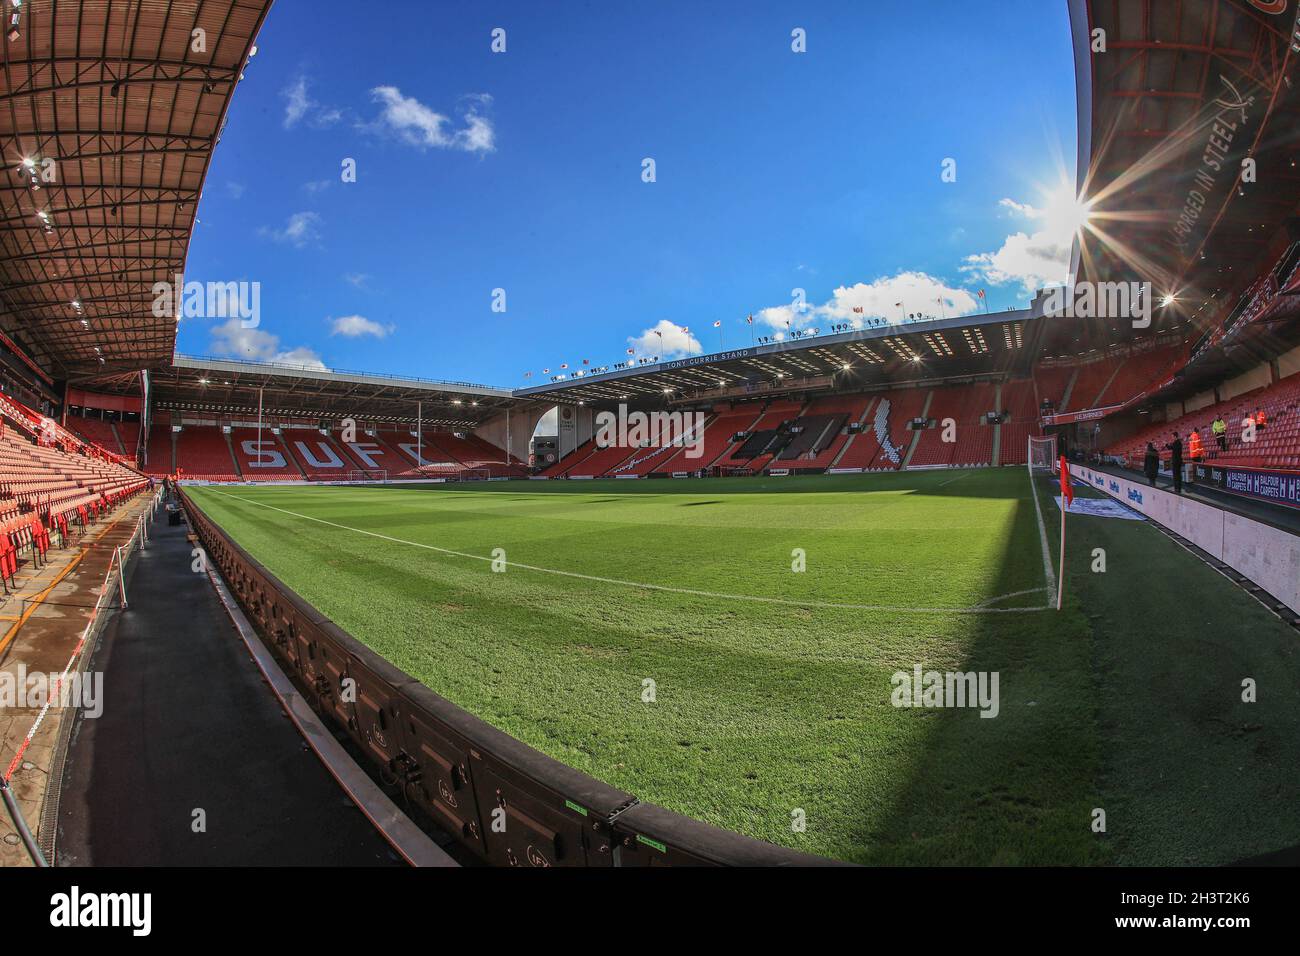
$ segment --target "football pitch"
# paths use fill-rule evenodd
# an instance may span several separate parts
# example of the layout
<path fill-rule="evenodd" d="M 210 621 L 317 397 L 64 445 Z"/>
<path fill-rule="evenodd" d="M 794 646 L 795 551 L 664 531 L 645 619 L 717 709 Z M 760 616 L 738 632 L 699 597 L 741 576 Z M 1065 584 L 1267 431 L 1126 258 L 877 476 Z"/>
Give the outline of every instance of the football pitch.
<path fill-rule="evenodd" d="M 1300 777 L 1300 636 L 1223 577 L 1143 522 L 1071 515 L 1064 612 L 1055 612 L 1044 557 L 1054 575 L 1059 513 L 1046 480 L 1035 491 L 1023 467 L 791 478 L 477 483 L 438 486 L 190 488 L 194 501 L 272 572 L 339 625 L 436 692 L 544 753 L 650 802 L 773 843 L 847 861 L 886 864 L 1215 864 L 1300 844 Z M 994 706 L 900 707 L 896 690 L 916 670 L 997 675 Z M 1258 688 L 1257 702 L 1241 700 L 1246 678 Z"/>

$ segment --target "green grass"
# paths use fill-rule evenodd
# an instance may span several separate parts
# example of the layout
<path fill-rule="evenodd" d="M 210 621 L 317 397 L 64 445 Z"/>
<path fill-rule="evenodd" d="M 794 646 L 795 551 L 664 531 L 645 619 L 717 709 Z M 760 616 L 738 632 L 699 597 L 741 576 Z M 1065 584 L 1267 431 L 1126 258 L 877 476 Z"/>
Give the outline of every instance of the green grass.
<path fill-rule="evenodd" d="M 955 613 L 1007 595 L 1044 587 L 1043 559 L 1030 484 L 1020 469 L 774 479 L 480 484 L 457 486 L 196 488 L 194 498 L 261 562 L 340 625 L 440 694 L 551 756 L 648 801 L 758 838 L 835 858 L 866 863 L 1052 864 L 1222 862 L 1300 842 L 1300 822 L 1265 807 L 1295 805 L 1300 675 L 1295 633 L 1144 523 L 1073 517 L 1066 612 Z M 894 708 L 890 676 L 918 665 L 940 671 L 998 671 L 1001 714 L 982 720 L 976 710 Z M 1240 676 L 1260 681 L 1260 704 L 1239 704 Z M 1042 591 L 995 602 L 1001 608 L 1030 608 L 1047 600 Z M 1107 574 L 1089 570 L 1093 546 L 1108 548 Z M 1089 826 L 1096 806 L 1107 810 L 1108 833 L 1098 836 Z M 1053 543 L 1059 513 L 1044 494 L 1043 511 Z M 795 807 L 807 814 L 807 831 L 791 832 Z M 806 572 L 792 572 L 793 550 L 806 553 Z M 503 549 L 507 571 L 492 571 L 493 549 Z M 656 702 L 641 700 L 646 678 L 655 681 Z"/>

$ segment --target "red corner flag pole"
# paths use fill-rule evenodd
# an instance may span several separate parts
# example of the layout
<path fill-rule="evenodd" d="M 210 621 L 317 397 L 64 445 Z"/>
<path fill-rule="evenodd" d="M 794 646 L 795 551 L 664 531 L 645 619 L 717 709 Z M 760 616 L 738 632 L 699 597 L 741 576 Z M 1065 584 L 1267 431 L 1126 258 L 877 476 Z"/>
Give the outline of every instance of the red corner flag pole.
<path fill-rule="evenodd" d="M 1073 493 L 1068 464 L 1066 457 L 1062 455 L 1059 460 L 1060 481 L 1062 494 L 1060 556 L 1058 583 L 1057 611 L 1062 610 L 1065 573 L 1065 547 L 1066 513 L 1072 504 L 1073 500 Z"/>

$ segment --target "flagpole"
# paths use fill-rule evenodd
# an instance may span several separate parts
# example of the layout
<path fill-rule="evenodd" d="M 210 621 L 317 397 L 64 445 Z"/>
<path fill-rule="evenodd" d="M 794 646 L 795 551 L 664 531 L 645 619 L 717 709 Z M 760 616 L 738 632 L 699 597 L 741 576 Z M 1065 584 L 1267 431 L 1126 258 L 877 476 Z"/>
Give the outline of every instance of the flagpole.
<path fill-rule="evenodd" d="M 1065 573 L 1065 548 L 1066 514 L 1069 504 L 1063 496 L 1062 501 L 1061 518 L 1060 555 L 1060 571 L 1058 579 L 1057 611 L 1062 610 Z"/>
<path fill-rule="evenodd" d="M 1058 583 L 1057 606 L 1058 611 L 1062 610 L 1065 573 L 1065 555 L 1066 513 L 1073 497 L 1068 462 L 1062 455 L 1057 463 L 1060 471 L 1061 491 L 1061 519 L 1060 552 Z"/>

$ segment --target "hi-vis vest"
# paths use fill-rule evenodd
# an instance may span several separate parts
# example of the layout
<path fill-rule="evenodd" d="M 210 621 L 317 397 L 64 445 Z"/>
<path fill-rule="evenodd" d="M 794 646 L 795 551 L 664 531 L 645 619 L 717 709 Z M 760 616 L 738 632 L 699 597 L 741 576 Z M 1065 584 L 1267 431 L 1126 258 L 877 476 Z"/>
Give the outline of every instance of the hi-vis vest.
<path fill-rule="evenodd" d="M 1189 449 L 1190 455 L 1194 458 L 1200 456 L 1202 449 L 1202 441 L 1198 432 L 1193 432 L 1190 437 L 1189 442 Z"/>

